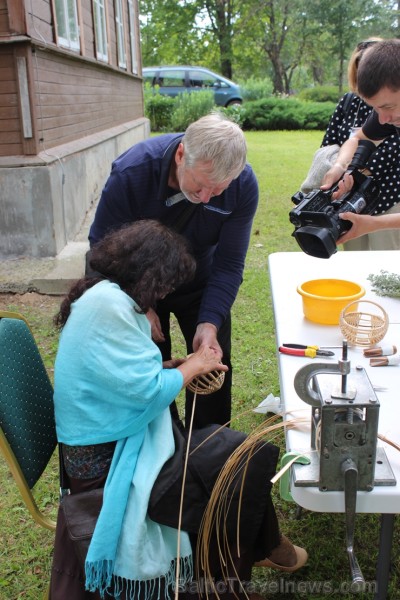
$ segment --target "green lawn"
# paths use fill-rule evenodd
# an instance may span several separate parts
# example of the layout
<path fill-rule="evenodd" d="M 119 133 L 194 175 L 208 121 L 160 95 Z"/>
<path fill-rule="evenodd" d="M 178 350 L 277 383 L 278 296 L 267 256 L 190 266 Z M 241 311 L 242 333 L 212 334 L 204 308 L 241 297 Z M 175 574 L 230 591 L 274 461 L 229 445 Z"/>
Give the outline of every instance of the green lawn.
<path fill-rule="evenodd" d="M 270 393 L 279 394 L 273 319 L 269 288 L 267 261 L 270 253 L 278 251 L 298 251 L 298 247 L 291 235 L 293 229 L 288 219 L 291 195 L 297 191 L 306 174 L 314 152 L 321 140 L 321 132 L 247 132 L 249 159 L 258 177 L 260 189 L 260 202 L 254 225 L 242 287 L 234 307 L 233 351 L 234 373 L 233 406 L 234 416 L 254 407 Z M 274 497 L 283 532 L 296 543 L 308 549 L 310 557 L 308 566 L 296 574 L 288 575 L 264 569 L 254 569 L 253 579 L 266 599 L 322 599 L 347 600 L 354 597 L 350 592 L 350 574 L 345 545 L 345 527 L 343 515 L 304 512 L 297 519 L 296 506 L 281 499 L 274 488 Z M 5 466 L 0 460 L 0 540 L 0 600 L 39 600 L 48 580 L 52 543 L 52 534 L 34 525 L 19 499 Z M 357 515 L 355 543 L 356 554 L 370 590 L 373 591 L 380 518 L 376 515 Z M 52 327 L 48 308 L 32 308 L 19 304 L 16 297 L 14 304 L 31 321 L 49 370 L 53 362 L 58 336 Z M 50 510 L 57 497 L 57 464 L 55 460 L 35 492 L 43 506 Z M 388 599 L 393 600 L 400 599 L 399 526 L 397 521 L 395 531 L 392 574 Z M 263 417 L 250 412 L 234 420 L 233 427 L 250 431 L 262 422 Z M 357 594 L 357 597 L 369 600 L 375 597 L 373 593 Z M 278 437 L 283 448 L 282 435 Z"/>

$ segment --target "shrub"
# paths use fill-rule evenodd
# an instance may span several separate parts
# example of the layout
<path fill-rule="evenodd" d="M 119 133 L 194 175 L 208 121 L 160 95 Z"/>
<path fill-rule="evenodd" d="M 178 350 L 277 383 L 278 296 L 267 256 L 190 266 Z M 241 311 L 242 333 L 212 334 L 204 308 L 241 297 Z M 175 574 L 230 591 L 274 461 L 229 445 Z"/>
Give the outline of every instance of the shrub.
<path fill-rule="evenodd" d="M 303 89 L 298 95 L 298 99 L 307 101 L 320 102 L 332 102 L 337 103 L 341 96 L 339 92 L 338 87 L 332 86 L 318 86 L 316 87 Z"/>
<path fill-rule="evenodd" d="M 272 81 L 268 78 L 259 78 L 251 77 L 244 81 L 240 82 L 240 86 L 242 91 L 243 99 L 245 101 L 253 101 L 258 99 L 265 98 L 272 96 L 273 92 L 273 86 Z"/>
<path fill-rule="evenodd" d="M 173 111 L 171 115 L 170 126 L 170 130 L 175 131 L 185 131 L 188 125 L 203 116 L 210 113 L 215 106 L 214 101 L 214 95 L 212 91 L 206 90 L 192 93 L 186 92 L 178 95 L 174 100 L 174 104 Z"/>
<path fill-rule="evenodd" d="M 144 86 L 144 99 L 145 103 L 144 108 L 145 115 L 150 121 L 150 126 L 152 131 L 166 131 L 170 130 L 170 123 L 172 114 L 174 107 L 174 98 L 163 95 L 159 93 L 159 87 L 152 88 L 149 83 Z"/>
<path fill-rule="evenodd" d="M 247 103 L 243 107 L 243 129 L 266 130 L 289 130 L 310 129 L 325 130 L 336 104 L 328 102 L 322 103 L 302 102 L 296 99 L 290 98 L 269 98 Z"/>
<path fill-rule="evenodd" d="M 241 127 L 243 127 L 243 123 L 245 115 L 244 106 L 236 104 L 235 105 L 231 105 L 227 107 L 218 107 L 218 110 L 224 114 L 230 119 Z"/>

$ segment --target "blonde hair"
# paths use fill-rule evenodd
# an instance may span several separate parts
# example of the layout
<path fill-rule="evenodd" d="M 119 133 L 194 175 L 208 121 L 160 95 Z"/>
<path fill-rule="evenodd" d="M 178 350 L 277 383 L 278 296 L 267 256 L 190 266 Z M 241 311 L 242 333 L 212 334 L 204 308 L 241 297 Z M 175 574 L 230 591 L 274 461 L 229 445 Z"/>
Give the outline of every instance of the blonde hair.
<path fill-rule="evenodd" d="M 348 81 L 350 89 L 353 93 L 358 93 L 357 80 L 358 65 L 362 56 L 366 49 L 378 42 L 383 41 L 383 39 L 378 37 L 370 37 L 363 41 L 358 43 L 351 56 L 349 60 L 348 67 Z"/>

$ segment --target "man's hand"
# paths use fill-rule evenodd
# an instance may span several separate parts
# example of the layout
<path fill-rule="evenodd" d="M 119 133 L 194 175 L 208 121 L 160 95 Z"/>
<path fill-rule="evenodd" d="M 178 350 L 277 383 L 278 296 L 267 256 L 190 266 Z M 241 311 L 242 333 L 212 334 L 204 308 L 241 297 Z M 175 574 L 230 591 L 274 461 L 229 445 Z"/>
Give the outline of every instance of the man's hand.
<path fill-rule="evenodd" d="M 350 212 L 339 213 L 339 217 L 352 223 L 351 229 L 345 233 L 337 240 L 337 244 L 341 244 L 377 230 L 379 223 L 379 217 L 367 215 L 362 215 Z"/>
<path fill-rule="evenodd" d="M 195 335 L 193 341 L 193 351 L 195 352 L 203 345 L 207 346 L 214 350 L 218 359 L 222 359 L 223 353 L 221 348 L 217 340 L 217 327 L 210 323 L 199 323 L 197 327 Z"/>
<path fill-rule="evenodd" d="M 351 229 L 345 233 L 338 239 L 337 244 L 341 244 L 350 240 L 372 232 L 400 228 L 400 213 L 385 214 L 372 216 L 363 214 L 356 214 L 351 212 L 339 213 L 340 217 L 345 220 L 351 221 L 352 225 Z"/>
<path fill-rule="evenodd" d="M 165 340 L 164 334 L 163 334 L 159 318 L 155 311 L 153 309 L 149 309 L 146 314 L 146 316 L 149 321 L 151 325 L 151 334 L 153 341 L 157 343 L 164 342 Z"/>

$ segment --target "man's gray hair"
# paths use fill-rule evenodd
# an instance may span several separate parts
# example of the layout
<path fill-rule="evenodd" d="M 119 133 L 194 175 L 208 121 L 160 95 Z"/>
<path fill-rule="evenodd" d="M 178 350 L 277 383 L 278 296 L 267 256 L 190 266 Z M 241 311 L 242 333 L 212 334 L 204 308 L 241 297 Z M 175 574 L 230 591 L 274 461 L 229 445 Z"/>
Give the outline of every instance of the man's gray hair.
<path fill-rule="evenodd" d="M 211 177 L 215 183 L 220 183 L 228 179 L 234 179 L 239 176 L 246 164 L 246 154 L 247 150 L 245 138 L 243 132 L 238 125 L 220 113 L 214 112 L 201 118 L 189 125 L 182 140 L 184 151 L 185 166 L 190 168 L 201 162 L 212 162 Z"/>

